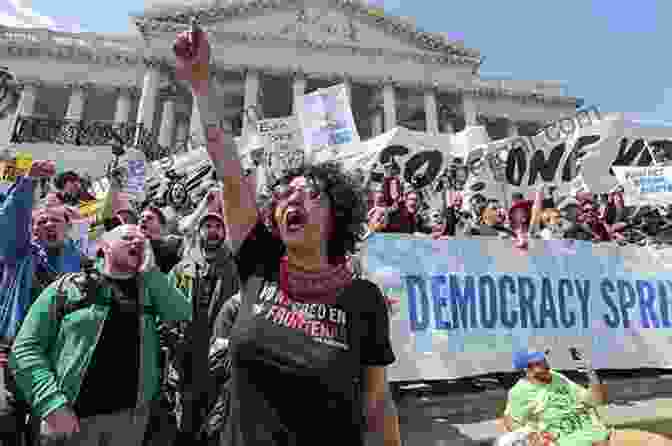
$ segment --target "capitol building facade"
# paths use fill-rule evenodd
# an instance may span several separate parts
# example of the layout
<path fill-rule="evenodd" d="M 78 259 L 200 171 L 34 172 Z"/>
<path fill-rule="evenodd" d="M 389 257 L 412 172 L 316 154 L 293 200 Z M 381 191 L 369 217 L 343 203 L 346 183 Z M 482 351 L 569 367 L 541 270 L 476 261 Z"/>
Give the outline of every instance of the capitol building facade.
<path fill-rule="evenodd" d="M 108 135 L 99 128 L 117 128 L 129 142 L 142 129 L 148 151 L 185 150 L 199 144 L 192 129 L 192 99 L 188 86 L 175 79 L 172 46 L 176 33 L 184 29 L 194 14 L 208 34 L 212 47 L 211 76 L 217 97 L 218 115 L 239 134 L 244 127 L 245 110 L 256 108 L 266 119 L 294 114 L 295 97 L 318 88 L 343 83 L 349 88 L 354 117 L 361 137 L 366 140 L 396 126 L 432 133 L 448 133 L 462 130 L 465 126 L 484 125 L 492 139 L 535 133 L 544 123 L 574 114 L 580 100 L 566 96 L 561 82 L 482 79 L 479 73 L 483 58 L 480 53 L 442 35 L 420 31 L 410 19 L 384 15 L 355 0 L 262 0 L 237 2 L 214 0 L 181 1 L 163 0 L 150 2 L 142 13 L 130 16 L 134 34 L 113 37 L 91 33 L 68 34 L 41 29 L 0 28 L 0 64 L 12 71 L 21 88 L 18 109 L 0 121 L 0 138 L 18 150 L 32 152 L 35 159 L 62 159 L 72 168 L 85 170 L 95 177 L 111 157 Z"/>

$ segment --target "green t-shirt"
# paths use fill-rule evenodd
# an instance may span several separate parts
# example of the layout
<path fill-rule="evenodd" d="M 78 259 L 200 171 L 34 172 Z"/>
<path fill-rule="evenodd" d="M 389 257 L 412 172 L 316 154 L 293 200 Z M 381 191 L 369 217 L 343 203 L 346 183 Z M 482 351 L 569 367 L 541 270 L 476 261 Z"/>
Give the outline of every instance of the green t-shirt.
<path fill-rule="evenodd" d="M 593 442 L 606 440 L 608 436 L 608 429 L 599 419 L 589 390 L 571 381 L 559 373 L 551 370 L 552 378 L 551 384 L 534 384 L 523 378 L 509 391 L 509 397 L 505 414 L 511 417 L 520 428 L 528 431 L 549 432 L 555 435 L 557 446 L 591 446 Z"/>

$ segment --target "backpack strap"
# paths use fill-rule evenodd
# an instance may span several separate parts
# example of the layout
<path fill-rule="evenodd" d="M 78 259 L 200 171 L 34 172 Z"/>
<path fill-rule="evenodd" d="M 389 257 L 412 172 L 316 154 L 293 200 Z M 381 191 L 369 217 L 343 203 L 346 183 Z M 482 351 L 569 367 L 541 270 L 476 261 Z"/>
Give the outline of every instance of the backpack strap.
<path fill-rule="evenodd" d="M 50 312 L 53 318 L 60 324 L 64 317 L 68 314 L 93 304 L 98 291 L 104 280 L 101 274 L 92 268 L 82 272 L 65 274 L 57 283 L 57 289 L 54 302 L 50 308 Z M 68 303 L 67 285 L 77 287 L 80 291 L 84 298 L 78 302 Z"/>

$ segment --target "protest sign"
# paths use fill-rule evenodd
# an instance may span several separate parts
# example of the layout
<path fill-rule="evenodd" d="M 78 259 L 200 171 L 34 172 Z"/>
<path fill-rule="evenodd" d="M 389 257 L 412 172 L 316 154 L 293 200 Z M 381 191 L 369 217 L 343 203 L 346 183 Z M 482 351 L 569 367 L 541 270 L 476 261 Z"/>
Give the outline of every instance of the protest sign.
<path fill-rule="evenodd" d="M 532 240 L 528 253 L 515 253 L 509 241 L 488 238 L 437 241 L 398 234 L 375 234 L 366 240 L 362 252 L 362 262 L 366 276 L 378 284 L 388 296 L 399 301 L 391 317 L 391 338 L 398 361 L 390 367 L 391 380 L 418 380 L 445 379 L 487 373 L 512 371 L 511 358 L 514 351 L 530 348 L 552 349 L 556 368 L 572 367 L 571 359 L 561 355 L 573 346 L 587 352 L 597 368 L 672 367 L 672 347 L 660 351 L 660 342 L 672 334 L 672 272 L 659 263 L 646 249 L 566 240 L 548 241 Z"/>
<path fill-rule="evenodd" d="M 534 190 L 541 183 L 547 183 L 568 188 L 578 173 L 582 173 L 591 190 L 595 192 L 606 192 L 605 188 L 614 187 L 615 179 L 608 179 L 608 186 L 602 178 L 609 177 L 608 169 L 617 157 L 616 144 L 617 139 L 622 133 L 623 122 L 621 115 L 610 115 L 602 116 L 596 108 L 578 112 L 574 117 L 562 119 L 547 126 L 534 136 L 530 137 L 518 136 L 498 140 L 482 146 L 476 146 L 471 150 L 477 154 L 469 154 L 472 160 L 481 162 L 487 166 L 489 171 L 483 170 L 482 175 L 489 181 L 494 181 L 511 185 L 511 192 L 520 192 L 526 194 Z M 480 152 L 482 159 L 476 157 Z"/>
<path fill-rule="evenodd" d="M 353 117 L 348 90 L 344 83 L 330 87 L 317 90 L 309 94 L 300 96 L 299 100 L 298 114 L 299 124 L 303 131 L 303 136 L 307 155 L 315 162 L 323 161 L 334 156 L 342 146 L 359 142 L 360 138 Z"/>
<path fill-rule="evenodd" d="M 268 180 L 276 179 L 280 177 L 283 172 L 293 167 L 297 167 L 303 164 L 305 155 L 304 145 L 302 138 L 303 136 L 296 117 L 288 117 L 284 118 L 265 119 L 257 121 L 256 129 L 258 134 L 264 141 L 264 162 L 265 172 Z"/>
<path fill-rule="evenodd" d="M 8 159 L 0 159 L 0 192 L 5 192 L 11 185 L 15 183 L 18 177 L 27 175 L 29 172 L 32 165 L 32 156 L 30 153 L 20 152 Z"/>
<path fill-rule="evenodd" d="M 653 165 L 648 167 L 636 167 L 614 166 L 612 169 L 617 179 L 624 189 L 624 198 L 626 206 L 668 204 L 672 204 L 672 166 Z"/>

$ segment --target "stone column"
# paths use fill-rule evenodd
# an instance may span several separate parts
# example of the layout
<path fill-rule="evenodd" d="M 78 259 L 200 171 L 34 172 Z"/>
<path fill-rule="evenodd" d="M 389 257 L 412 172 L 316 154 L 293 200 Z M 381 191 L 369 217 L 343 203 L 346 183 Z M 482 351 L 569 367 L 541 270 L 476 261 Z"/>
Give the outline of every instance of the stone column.
<path fill-rule="evenodd" d="M 87 97 L 89 86 L 85 84 L 74 83 L 67 85 L 71 90 L 71 94 L 65 117 L 67 120 L 80 121 L 84 119 L 84 109 Z"/>
<path fill-rule="evenodd" d="M 142 125 L 143 128 L 151 132 L 153 129 L 153 120 L 159 91 L 160 73 L 160 61 L 153 59 L 145 59 L 146 70 L 143 81 L 143 87 L 137 113 L 137 123 Z M 140 134 L 136 132 L 136 144 Z"/>
<path fill-rule="evenodd" d="M 464 93 L 463 96 L 463 110 L 465 122 L 465 126 L 478 126 L 478 118 L 477 120 L 478 113 L 474 99 L 470 94 Z"/>
<path fill-rule="evenodd" d="M 243 117 L 243 133 L 245 133 L 248 126 L 247 110 L 251 107 L 259 107 L 260 79 L 260 72 L 253 70 L 247 70 L 245 74 Z"/>
<path fill-rule="evenodd" d="M 185 144 L 187 142 L 189 130 L 189 125 L 187 117 L 181 117 L 183 118 L 178 120 L 176 126 L 175 139 L 176 145 L 182 148 Z"/>
<path fill-rule="evenodd" d="M 507 120 L 508 129 L 507 130 L 507 135 L 510 137 L 514 137 L 519 136 L 519 131 L 517 123 L 511 120 Z"/>
<path fill-rule="evenodd" d="M 114 120 L 115 124 L 121 124 L 129 122 L 130 115 L 132 103 L 133 94 L 132 87 L 118 87 L 114 89 L 118 96 L 117 99 Z"/>
<path fill-rule="evenodd" d="M 37 98 L 38 90 L 41 84 L 39 81 L 24 81 L 20 83 L 21 87 L 21 97 L 18 105 L 17 114 L 21 116 L 32 116 L 35 111 L 35 106 Z"/>
<path fill-rule="evenodd" d="M 378 106 L 371 112 L 371 136 L 374 137 L 379 135 L 383 133 L 384 121 L 384 116 L 383 111 Z"/>
<path fill-rule="evenodd" d="M 386 83 L 383 87 L 383 95 L 384 117 L 385 131 L 388 131 L 397 126 L 396 99 L 396 93 L 394 85 L 390 83 Z"/>
<path fill-rule="evenodd" d="M 297 115 L 298 111 L 298 98 L 303 95 L 304 95 L 307 87 L 307 81 L 305 76 L 301 73 L 296 73 L 294 74 L 292 90 L 293 88 L 293 100 L 292 111 L 293 115 Z"/>
<path fill-rule="evenodd" d="M 159 145 L 163 147 L 172 147 L 173 135 L 175 128 L 176 100 L 176 89 L 171 86 L 163 94 L 164 98 L 162 114 L 162 118 L 159 134 Z"/>
<path fill-rule="evenodd" d="M 345 85 L 345 89 L 347 93 L 350 103 L 352 103 L 352 82 L 350 78 L 346 77 L 345 76 L 341 82 Z"/>
<path fill-rule="evenodd" d="M 424 104 L 426 120 L 426 132 L 432 134 L 439 134 L 438 118 L 438 114 L 435 90 L 431 89 L 427 89 L 424 94 Z"/>

